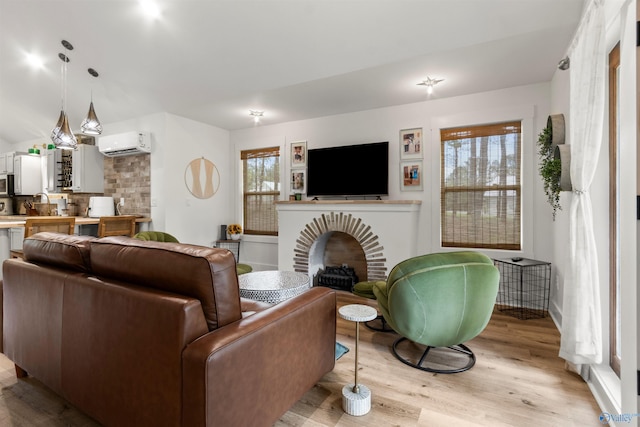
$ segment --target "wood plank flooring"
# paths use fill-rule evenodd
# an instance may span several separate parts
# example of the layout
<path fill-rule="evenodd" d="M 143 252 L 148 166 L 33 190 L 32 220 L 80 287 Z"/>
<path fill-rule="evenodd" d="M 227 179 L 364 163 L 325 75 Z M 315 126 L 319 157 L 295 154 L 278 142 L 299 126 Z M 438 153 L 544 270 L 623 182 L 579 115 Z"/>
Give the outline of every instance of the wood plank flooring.
<path fill-rule="evenodd" d="M 476 365 L 469 371 L 454 375 L 431 374 L 404 365 L 393 356 L 390 347 L 397 336 L 393 333 L 374 332 L 361 325 L 359 353 L 359 382 L 368 386 L 372 392 L 372 408 L 369 414 L 361 417 L 346 416 L 341 407 L 341 388 L 354 380 L 355 324 L 337 318 L 337 340 L 351 350 L 337 361 L 334 370 L 328 374 L 276 423 L 275 427 L 298 426 L 572 426 L 600 426 L 598 419 L 601 412 L 587 386 L 580 377 L 564 369 L 564 361 L 558 357 L 559 334 L 550 318 L 521 320 L 496 312 L 487 328 L 480 336 L 467 343 L 477 356 Z M 49 426 L 98 426 L 95 422 L 55 395 L 33 378 L 16 380 L 13 363 L 0 354 L 0 425 L 16 427 Z M 375 306 L 375 302 L 360 298 L 344 292 L 338 292 L 338 305 L 361 303 Z"/>

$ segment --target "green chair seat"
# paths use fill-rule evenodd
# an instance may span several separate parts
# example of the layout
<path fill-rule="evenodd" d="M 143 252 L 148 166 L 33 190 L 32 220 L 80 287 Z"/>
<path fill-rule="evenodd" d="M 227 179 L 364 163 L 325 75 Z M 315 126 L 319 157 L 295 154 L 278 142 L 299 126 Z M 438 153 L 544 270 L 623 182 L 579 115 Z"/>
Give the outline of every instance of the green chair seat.
<path fill-rule="evenodd" d="M 236 266 L 237 275 L 239 275 L 251 272 L 252 271 L 252 267 L 251 266 L 246 264 L 238 263 Z"/>
<path fill-rule="evenodd" d="M 387 284 L 383 281 L 379 282 L 375 281 L 366 281 L 362 282 L 359 282 L 355 284 L 352 291 L 355 295 L 366 298 L 371 299 L 375 299 L 375 296 L 373 292 L 373 288 L 376 283 Z"/>

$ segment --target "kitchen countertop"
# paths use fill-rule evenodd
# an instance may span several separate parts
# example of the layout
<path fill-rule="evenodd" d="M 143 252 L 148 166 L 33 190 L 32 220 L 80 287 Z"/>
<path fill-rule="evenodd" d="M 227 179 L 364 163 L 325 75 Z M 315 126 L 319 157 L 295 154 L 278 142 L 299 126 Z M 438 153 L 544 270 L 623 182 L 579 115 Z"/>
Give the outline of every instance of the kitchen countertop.
<path fill-rule="evenodd" d="M 16 227 L 23 227 L 26 221 L 27 216 L 23 215 L 9 215 L 7 216 L 0 216 L 0 229 L 4 229 Z M 81 216 L 75 216 L 75 225 L 83 225 L 98 224 L 100 218 L 87 217 Z M 141 217 L 136 218 L 136 223 L 147 223 L 152 221 L 150 217 Z"/>

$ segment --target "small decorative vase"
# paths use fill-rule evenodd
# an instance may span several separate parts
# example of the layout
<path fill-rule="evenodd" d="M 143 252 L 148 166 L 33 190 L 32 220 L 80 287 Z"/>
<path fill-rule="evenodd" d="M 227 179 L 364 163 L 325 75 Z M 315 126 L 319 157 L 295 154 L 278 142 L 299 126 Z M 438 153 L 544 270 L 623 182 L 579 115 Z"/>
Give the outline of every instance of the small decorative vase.
<path fill-rule="evenodd" d="M 240 234 L 231 234 L 230 236 L 232 240 L 239 240 L 240 238 Z"/>

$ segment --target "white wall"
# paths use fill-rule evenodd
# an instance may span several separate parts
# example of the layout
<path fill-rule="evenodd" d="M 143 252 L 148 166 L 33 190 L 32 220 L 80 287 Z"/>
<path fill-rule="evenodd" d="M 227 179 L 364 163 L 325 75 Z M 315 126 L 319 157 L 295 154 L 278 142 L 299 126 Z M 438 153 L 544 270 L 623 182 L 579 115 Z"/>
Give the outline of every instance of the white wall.
<path fill-rule="evenodd" d="M 0 140 L 0 152 L 9 152 L 13 150 L 13 145 L 1 139 Z"/>
<path fill-rule="evenodd" d="M 151 168 L 151 209 L 152 223 L 150 229 L 169 232 L 182 242 L 210 246 L 218 237 L 219 225 L 228 223 L 233 220 L 233 206 L 231 202 L 234 182 L 232 168 L 228 163 L 230 147 L 228 132 L 224 130 L 167 113 L 162 113 L 128 121 L 110 124 L 104 128 L 111 134 L 134 130 L 152 133 Z M 217 191 L 211 198 L 201 199 L 194 197 L 189 191 L 185 183 L 185 171 L 190 161 L 203 157 L 215 164 L 220 173 L 220 184 Z"/>
<path fill-rule="evenodd" d="M 524 213 L 525 238 L 523 251 L 518 255 L 551 261 L 553 257 L 553 239 L 548 235 L 552 227 L 552 210 L 546 203 L 541 181 L 537 174 L 537 156 L 535 146 L 538 134 L 544 127 L 549 114 L 550 88 L 549 83 L 543 83 L 447 99 L 438 99 L 417 103 L 273 125 L 268 124 L 231 132 L 230 139 L 234 147 L 231 162 L 236 165 L 236 179 L 241 182 L 239 154 L 240 150 L 275 145 L 281 146 L 282 154 L 281 181 L 283 192 L 282 199 L 287 199 L 289 194 L 288 179 L 290 168 L 289 150 L 291 142 L 306 140 L 309 149 L 314 148 L 382 141 L 390 141 L 389 200 L 405 199 L 422 200 L 422 206 L 420 215 L 418 253 L 426 253 L 440 250 L 439 237 L 436 232 L 439 222 L 439 207 L 433 196 L 439 189 L 439 170 L 440 166 L 438 129 L 432 129 L 432 125 L 440 123 L 452 123 L 458 120 L 462 124 L 469 124 L 524 119 L 523 162 L 524 166 L 523 197 L 527 204 Z M 428 180 L 421 192 L 401 192 L 400 187 L 399 152 L 399 130 L 404 129 L 422 127 L 424 132 L 424 164 L 425 176 Z M 245 261 L 253 265 L 253 256 L 263 256 L 258 263 L 261 267 L 271 264 L 275 269 L 278 264 L 275 238 L 243 236 L 243 250 L 246 255 Z M 237 219 L 241 217 L 242 202 L 238 192 L 234 202 Z M 513 256 L 513 252 L 487 251 L 490 256 L 499 257 Z"/>
<path fill-rule="evenodd" d="M 555 221 L 551 225 L 548 235 L 553 248 L 554 279 L 551 291 L 552 296 L 550 304 L 550 311 L 557 324 L 561 325 L 562 315 L 563 287 L 565 272 L 565 267 L 567 260 L 567 247 L 568 237 L 569 217 L 568 212 L 572 196 L 571 192 L 561 192 L 560 197 L 560 204 L 563 209 L 557 212 Z M 551 114 L 556 114 L 563 113 L 565 121 L 565 143 L 570 144 L 569 130 L 571 130 L 569 100 L 569 71 L 563 71 L 557 70 L 551 83 Z"/>

